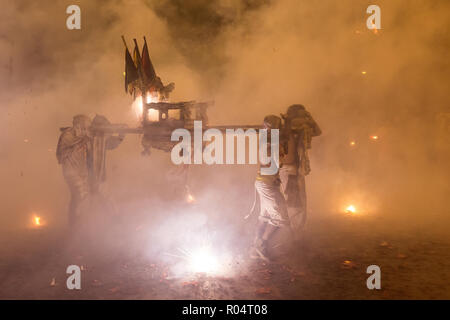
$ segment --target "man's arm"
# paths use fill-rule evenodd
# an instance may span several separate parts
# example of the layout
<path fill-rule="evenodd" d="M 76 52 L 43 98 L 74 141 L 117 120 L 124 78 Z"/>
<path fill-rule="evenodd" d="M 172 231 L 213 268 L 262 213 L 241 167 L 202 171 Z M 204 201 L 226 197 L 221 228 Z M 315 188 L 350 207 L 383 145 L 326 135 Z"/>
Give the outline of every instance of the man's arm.
<path fill-rule="evenodd" d="M 61 135 L 58 142 L 56 153 L 57 158 L 60 165 L 66 158 L 70 156 L 70 154 L 79 148 L 84 146 L 88 143 L 90 138 L 88 136 L 82 137 L 76 137 L 70 129 L 66 129 Z"/>
<path fill-rule="evenodd" d="M 309 112 L 307 112 L 308 116 L 309 123 L 312 130 L 311 134 L 313 135 L 311 136 L 318 136 L 322 134 L 322 132 L 320 128 Z"/>
<path fill-rule="evenodd" d="M 322 132 L 320 128 L 317 123 L 313 120 L 311 121 L 313 121 L 312 130 L 313 128 L 312 132 L 312 136 L 318 136 L 322 134 Z"/>

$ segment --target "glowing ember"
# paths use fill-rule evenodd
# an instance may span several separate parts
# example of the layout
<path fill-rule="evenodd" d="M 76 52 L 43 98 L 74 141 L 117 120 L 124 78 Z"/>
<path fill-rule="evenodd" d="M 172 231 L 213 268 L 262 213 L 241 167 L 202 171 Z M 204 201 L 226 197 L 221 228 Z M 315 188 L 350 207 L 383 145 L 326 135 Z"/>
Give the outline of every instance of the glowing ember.
<path fill-rule="evenodd" d="M 352 214 L 356 213 L 356 209 L 354 205 L 349 205 L 345 210 L 346 213 L 352 213 Z"/>
<path fill-rule="evenodd" d="M 346 260 L 342 262 L 341 267 L 344 269 L 350 269 L 355 267 L 355 263 L 353 261 L 349 260 Z"/>
<path fill-rule="evenodd" d="M 360 72 L 364 75 L 366 75 L 368 73 L 365 71 Z"/>
<path fill-rule="evenodd" d="M 43 226 L 43 223 L 42 218 L 36 215 L 34 215 L 32 219 L 32 225 L 35 227 L 39 227 Z"/>
<path fill-rule="evenodd" d="M 377 30 L 376 25 L 372 20 L 372 29 L 375 35 L 376 34 L 378 33 L 378 28 Z"/>
<path fill-rule="evenodd" d="M 370 138 L 373 140 L 378 140 L 379 138 L 380 137 L 376 135 L 372 135 Z"/>
<path fill-rule="evenodd" d="M 187 201 L 188 203 L 192 203 L 196 200 L 195 199 L 191 194 L 188 194 L 187 197 Z"/>
<path fill-rule="evenodd" d="M 355 146 L 356 144 L 356 142 L 355 141 L 351 141 L 350 144 L 350 146 Z"/>

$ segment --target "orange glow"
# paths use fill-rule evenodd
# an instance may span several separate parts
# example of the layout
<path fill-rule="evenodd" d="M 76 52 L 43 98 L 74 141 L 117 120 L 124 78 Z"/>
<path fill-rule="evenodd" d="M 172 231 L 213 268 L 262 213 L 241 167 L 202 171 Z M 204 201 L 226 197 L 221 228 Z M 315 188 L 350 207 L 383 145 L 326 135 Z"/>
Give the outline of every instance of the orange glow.
<path fill-rule="evenodd" d="M 158 93 L 152 93 L 148 92 L 146 98 L 146 103 L 155 103 L 160 101 Z"/>
<path fill-rule="evenodd" d="M 372 29 L 375 35 L 376 34 L 378 33 L 378 28 L 377 30 L 376 25 L 372 20 Z"/>
<path fill-rule="evenodd" d="M 188 194 L 187 198 L 187 202 L 190 203 L 191 203 L 195 202 L 195 198 L 190 194 Z"/>
<path fill-rule="evenodd" d="M 350 269 L 355 267 L 355 263 L 353 261 L 349 260 L 346 260 L 342 262 L 341 267 L 344 269 Z"/>
<path fill-rule="evenodd" d="M 138 120 L 142 120 L 144 108 L 143 96 L 137 96 L 132 105 L 132 109 L 138 119 Z M 159 94 L 157 93 L 153 93 L 147 92 L 145 101 L 146 103 L 147 104 L 160 102 Z M 159 121 L 159 111 L 155 109 L 149 107 L 147 116 L 149 121 Z"/>
<path fill-rule="evenodd" d="M 159 121 L 159 110 L 151 108 L 149 109 L 148 110 L 148 120 L 152 122 L 155 122 Z"/>
<path fill-rule="evenodd" d="M 159 110 L 151 108 L 150 109 L 149 107 L 147 116 L 149 121 L 154 122 L 160 121 L 159 120 Z M 154 103 L 156 103 L 160 101 L 159 96 L 159 94 L 154 92 L 153 93 L 147 92 L 146 101 L 147 104 Z"/>
<path fill-rule="evenodd" d="M 356 213 L 356 209 L 354 205 L 350 205 L 346 207 L 345 212 L 348 213 L 354 214 Z"/>
<path fill-rule="evenodd" d="M 379 138 L 380 137 L 376 135 L 372 135 L 370 138 L 373 140 L 378 140 Z"/>
<path fill-rule="evenodd" d="M 41 217 L 36 215 L 33 215 L 32 220 L 32 225 L 34 228 L 38 228 L 43 226 L 44 224 L 44 223 Z"/>
<path fill-rule="evenodd" d="M 355 141 L 351 141 L 350 144 L 350 146 L 355 146 L 356 144 L 356 142 Z"/>
<path fill-rule="evenodd" d="M 360 72 L 364 75 L 366 75 L 368 73 L 365 71 Z"/>

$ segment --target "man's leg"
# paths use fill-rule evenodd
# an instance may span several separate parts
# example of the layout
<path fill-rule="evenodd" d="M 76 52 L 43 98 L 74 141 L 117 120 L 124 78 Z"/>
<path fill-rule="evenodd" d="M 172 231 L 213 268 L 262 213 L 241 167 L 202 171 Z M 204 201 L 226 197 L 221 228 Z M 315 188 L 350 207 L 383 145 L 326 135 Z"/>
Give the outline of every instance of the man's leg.
<path fill-rule="evenodd" d="M 261 250 L 263 243 L 263 239 L 262 239 L 266 229 L 267 223 L 264 221 L 258 220 L 255 238 L 254 238 L 252 247 L 250 249 L 250 257 L 255 259 L 260 258 L 260 254 L 257 252 Z"/>
<path fill-rule="evenodd" d="M 73 176 L 66 176 L 66 181 L 69 187 L 71 194 L 71 198 L 69 206 L 69 217 L 68 215 L 69 226 L 73 227 L 77 224 L 79 220 L 80 210 L 80 206 L 87 197 L 88 193 L 88 184 L 87 177 L 77 176 L 71 175 Z"/>
<path fill-rule="evenodd" d="M 277 226 L 272 225 L 268 223 L 266 223 L 266 226 L 264 234 L 262 236 L 262 240 L 265 242 L 269 241 L 273 236 L 279 229 L 279 227 Z"/>
<path fill-rule="evenodd" d="M 293 232 L 298 229 L 297 228 L 301 223 L 301 212 L 300 208 L 301 204 L 300 194 L 299 190 L 300 190 L 299 176 L 297 168 L 293 166 L 287 166 L 280 169 L 281 189 L 286 202 L 287 209 Z"/>
<path fill-rule="evenodd" d="M 268 223 L 266 223 L 266 226 L 264 234 L 263 234 L 261 240 L 262 238 L 261 250 L 260 254 L 261 254 L 266 258 L 268 259 L 268 244 L 271 239 L 276 233 L 280 228 L 280 227 L 275 226 Z"/>
<path fill-rule="evenodd" d="M 264 235 L 267 223 L 264 221 L 258 220 L 257 228 L 256 233 L 256 238 L 258 239 L 262 239 L 263 235 Z"/>
<path fill-rule="evenodd" d="M 257 229 L 256 231 L 256 235 L 254 239 L 253 244 L 250 250 L 250 257 L 254 259 L 257 259 L 262 258 L 266 260 L 267 243 L 263 238 L 264 234 L 265 236 L 266 229 L 268 225 L 266 222 L 262 221 L 258 221 Z"/>
<path fill-rule="evenodd" d="M 270 259 L 268 253 L 268 244 L 269 242 L 280 228 L 280 227 L 272 225 L 264 221 L 258 221 L 257 232 L 251 252 L 251 258 L 261 258 L 264 260 L 269 261 Z"/>
<path fill-rule="evenodd" d="M 298 194 L 299 200 L 298 207 L 298 211 L 301 216 L 301 221 L 300 228 L 303 229 L 306 223 L 307 217 L 307 200 L 306 189 L 305 176 L 301 174 L 299 174 L 298 179 Z"/>
<path fill-rule="evenodd" d="M 299 248 L 305 247 L 305 231 L 304 233 L 307 218 L 306 201 L 305 176 L 301 174 L 289 176 L 289 183 L 287 183 L 284 195 L 287 199 L 288 211 L 291 224 L 292 240 L 293 240 L 291 248 L 294 252 L 298 252 Z"/>
<path fill-rule="evenodd" d="M 280 191 L 279 184 L 273 183 L 266 183 L 258 181 L 255 184 L 260 200 L 261 211 L 257 228 L 257 233 L 252 250 L 254 254 L 253 257 L 258 256 L 263 259 L 268 261 L 268 243 L 283 225 L 289 225 L 289 220 L 287 212 L 285 200 Z"/>
<path fill-rule="evenodd" d="M 292 230 L 293 235 L 295 240 L 300 240 L 302 237 L 303 231 L 306 221 L 307 214 L 306 213 L 306 202 L 305 179 L 303 175 L 300 174 L 296 175 L 286 175 L 285 178 L 283 188 L 283 194 L 286 200 L 288 213 L 291 224 Z"/>

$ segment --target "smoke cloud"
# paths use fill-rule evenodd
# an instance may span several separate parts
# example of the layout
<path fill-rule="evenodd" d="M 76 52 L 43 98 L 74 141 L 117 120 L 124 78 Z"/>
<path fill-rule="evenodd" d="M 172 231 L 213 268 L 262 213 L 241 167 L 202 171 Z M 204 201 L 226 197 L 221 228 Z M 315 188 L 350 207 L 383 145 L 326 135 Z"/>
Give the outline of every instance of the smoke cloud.
<path fill-rule="evenodd" d="M 31 1 L 4 2 L 0 15 L 0 101 L 3 115 L 0 119 L 0 171 L 2 182 L 0 223 L 7 230 L 24 226 L 34 211 L 56 224 L 65 222 L 69 193 L 54 155 L 60 127 L 70 126 L 73 115 L 83 113 L 88 115 L 103 114 L 112 121 L 138 125 L 131 107 L 132 98 L 123 93 L 124 48 L 120 36 L 124 34 L 131 49 L 133 37 L 142 44 L 142 35 L 148 38 L 151 59 L 163 82 L 176 82 L 171 101 L 214 100 L 216 104 L 208 111 L 211 124 L 258 124 L 266 114 L 284 113 L 290 104 L 303 103 L 321 127 L 323 135 L 314 139 L 311 155 L 312 174 L 307 178 L 310 215 L 326 215 L 340 211 L 342 206 L 353 201 L 369 214 L 405 217 L 402 221 L 433 219 L 433 226 L 449 222 L 446 202 L 449 192 L 449 63 L 446 57 L 449 48 L 450 4 L 447 0 L 377 1 L 381 9 L 381 29 L 377 34 L 366 28 L 368 1 L 232 1 Z M 108 153 L 108 188 L 119 209 L 132 218 L 133 212 L 166 211 L 168 205 L 166 174 L 170 169 L 170 155 L 155 151 L 149 158 L 141 157 L 140 137 L 130 135 L 118 149 Z M 252 205 L 252 182 L 256 168 L 231 166 L 192 167 L 191 184 L 199 199 L 209 206 L 208 215 L 222 215 L 221 202 L 230 204 L 224 219 L 242 229 L 240 217 Z M 65 8 L 72 4 L 80 5 L 82 15 L 81 30 L 67 30 Z M 376 142 L 369 138 L 373 135 L 380 137 Z"/>

